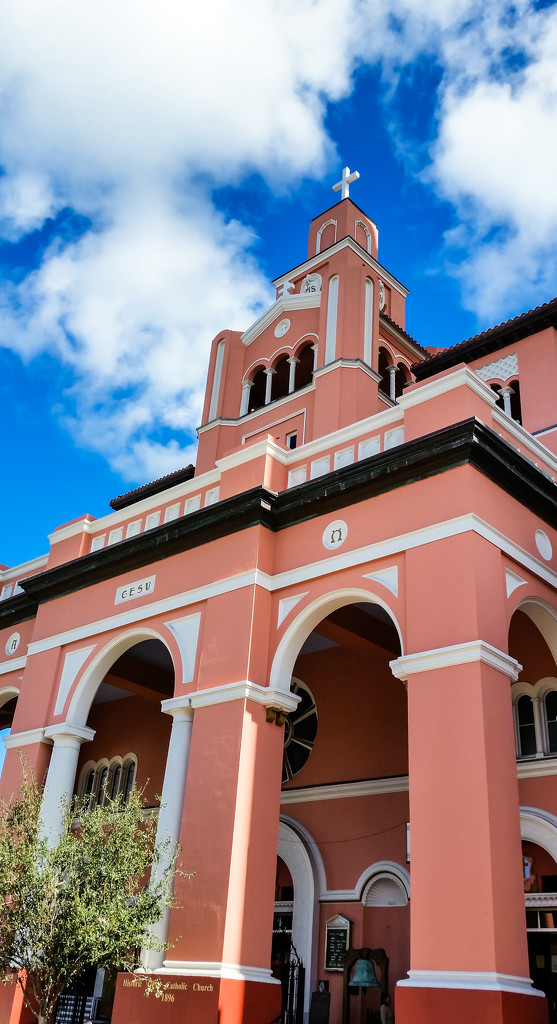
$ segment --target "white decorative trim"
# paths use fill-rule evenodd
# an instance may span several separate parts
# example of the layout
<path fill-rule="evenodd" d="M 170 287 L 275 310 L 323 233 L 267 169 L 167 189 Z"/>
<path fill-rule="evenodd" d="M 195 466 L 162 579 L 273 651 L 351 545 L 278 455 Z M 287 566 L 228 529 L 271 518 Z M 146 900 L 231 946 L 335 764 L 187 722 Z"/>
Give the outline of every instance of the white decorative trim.
<path fill-rule="evenodd" d="M 270 577 L 259 570 L 250 570 L 236 576 L 184 592 L 110 616 L 56 635 L 44 638 L 29 645 L 28 654 L 35 654 L 85 638 L 125 626 L 190 605 L 203 602 L 214 596 L 230 593 L 245 587 L 260 585 L 270 591 Z"/>
<path fill-rule="evenodd" d="M 272 977 L 270 968 L 255 967 L 215 962 L 177 961 L 165 960 L 162 968 L 157 969 L 156 974 L 172 974 L 188 976 L 196 976 L 214 978 L 224 978 L 234 980 L 275 984 L 281 984 L 278 980 Z"/>
<path fill-rule="evenodd" d="M 453 989 L 491 991 L 500 991 L 545 997 L 544 993 L 533 988 L 533 982 L 529 978 L 492 972 L 416 970 L 409 970 L 409 978 L 398 981 L 396 986 L 427 988 Z"/>
<path fill-rule="evenodd" d="M 12 671 L 16 670 L 24 669 L 27 661 L 27 654 L 18 658 L 13 658 L 9 661 L 0 663 L 0 675 L 6 674 Z"/>
<path fill-rule="evenodd" d="M 326 249 L 327 260 L 346 248 L 350 248 L 364 263 L 372 269 L 387 283 L 406 299 L 409 291 L 372 256 L 366 252 L 351 236 L 347 236 Z M 324 262 L 322 253 L 313 256 L 286 274 L 276 279 L 272 283 L 277 288 L 291 277 L 297 277 L 310 271 Z"/>
<path fill-rule="evenodd" d="M 535 909 L 545 908 L 546 909 L 557 909 L 557 893 L 525 893 L 525 907 Z"/>
<path fill-rule="evenodd" d="M 365 574 L 363 577 L 379 583 L 384 586 L 396 597 L 398 596 L 398 566 L 393 566 L 373 573 Z"/>
<path fill-rule="evenodd" d="M 405 391 L 398 400 L 398 405 L 404 409 L 410 408 L 448 393 L 462 386 L 468 387 L 472 392 L 485 401 L 489 406 L 494 407 L 497 400 L 497 397 L 489 386 L 479 379 L 476 374 L 468 366 L 464 366 L 447 375 L 416 386 L 415 390 Z"/>
<path fill-rule="evenodd" d="M 284 449 L 273 441 L 266 437 L 261 440 L 250 445 L 245 449 L 234 452 L 219 459 L 216 464 L 221 472 L 243 465 L 247 462 L 261 457 L 270 456 L 282 465 L 287 465 L 287 454 Z M 260 433 L 259 429 L 256 433 Z"/>
<path fill-rule="evenodd" d="M 126 522 L 132 518 L 137 519 L 152 510 L 161 509 L 177 500 L 203 490 L 207 487 L 220 482 L 220 472 L 215 468 L 201 475 L 190 479 L 149 497 L 143 499 L 99 519 L 92 520 L 80 520 L 56 531 L 48 537 L 51 545 L 71 538 L 77 535 L 85 534 L 94 536 L 99 533 L 110 530 L 113 526 Z"/>
<path fill-rule="evenodd" d="M 515 590 L 522 585 L 526 585 L 526 581 L 508 568 L 505 568 L 505 580 L 507 597 L 510 597 Z"/>
<path fill-rule="evenodd" d="M 94 737 L 96 731 L 86 726 L 78 726 L 67 722 L 59 724 L 48 726 L 44 729 L 44 735 L 45 739 L 52 739 L 55 744 L 58 739 L 65 739 L 69 738 L 81 742 L 90 742 Z"/>
<path fill-rule="evenodd" d="M 161 701 L 161 711 L 172 716 L 179 711 L 183 711 L 189 716 L 193 716 L 193 709 L 191 703 L 190 694 L 171 698 Z"/>
<path fill-rule="evenodd" d="M 349 359 L 340 357 L 335 359 L 314 371 L 314 378 L 320 377 L 334 369 L 338 368 L 357 369 L 362 371 L 373 380 L 377 382 L 381 382 L 381 376 L 369 366 L 362 359 Z M 376 414 L 369 419 L 375 420 L 376 416 L 381 414 Z M 328 436 L 336 436 L 340 431 Z M 359 421 L 358 426 L 361 427 L 362 421 Z"/>
<path fill-rule="evenodd" d="M 201 612 L 165 622 L 166 626 L 174 636 L 180 653 L 182 664 L 182 675 L 181 684 L 184 685 L 193 681 L 201 618 Z"/>
<path fill-rule="evenodd" d="M 493 422 L 501 427 L 508 434 L 514 439 L 517 444 L 527 449 L 531 454 L 534 459 L 539 459 L 545 462 L 548 466 L 552 473 L 557 473 L 557 456 L 538 440 L 517 421 L 512 419 L 498 407 L 495 406 L 492 413 L 493 417 Z"/>
<path fill-rule="evenodd" d="M 294 417 L 301 416 L 303 421 L 301 445 L 305 440 L 307 409 L 305 406 L 290 411 L 284 416 L 270 422 L 266 422 L 263 426 L 259 425 L 256 429 L 242 435 L 242 444 L 245 444 L 250 438 L 259 434 L 264 430 L 270 430 L 275 427 L 294 419 Z M 314 390 L 314 385 L 312 384 L 297 392 L 276 401 L 277 406 L 283 405 L 287 398 L 297 397 L 301 394 L 305 395 L 308 390 Z M 288 452 L 285 453 L 284 448 L 279 448 L 280 456 L 276 457 L 281 464 L 287 464 L 288 460 Z M 251 422 L 251 416 L 256 416 L 258 413 L 268 411 L 268 407 L 263 406 L 250 415 L 250 424 Z M 269 454 L 275 457 L 273 451 L 269 451 Z M 273 402 L 273 408 L 275 408 L 275 402 Z"/>
<path fill-rule="evenodd" d="M 515 659 L 482 640 L 477 640 L 404 656 L 394 660 L 389 663 L 394 676 L 399 679 L 404 681 L 411 675 L 422 672 L 452 667 L 475 662 L 481 662 L 495 669 L 508 676 L 513 682 L 517 679 L 522 667 Z"/>
<path fill-rule="evenodd" d="M 535 807 L 520 806 L 520 830 L 522 840 L 533 842 L 547 851 L 553 858 L 557 860 L 557 817 L 549 812 Z"/>
<path fill-rule="evenodd" d="M 518 358 L 516 353 L 511 353 L 490 363 L 477 368 L 475 371 L 482 380 L 486 381 L 493 378 L 501 379 L 504 382 L 514 375 L 518 374 Z"/>
<path fill-rule="evenodd" d="M 280 708 L 288 713 L 295 709 L 301 698 L 292 693 L 261 686 L 247 680 L 235 682 L 193 692 L 190 695 L 191 707 L 200 708 L 242 699 L 248 699 L 267 707 Z"/>
<path fill-rule="evenodd" d="M 299 602 L 301 600 L 308 595 L 308 591 L 282 599 L 278 603 L 277 628 L 281 626 L 283 622 L 288 616 L 293 609 Z"/>
<path fill-rule="evenodd" d="M 4 742 L 6 749 L 22 747 L 41 742 L 47 742 L 52 745 L 51 737 L 45 737 L 45 728 L 37 728 L 25 731 L 18 733 L 12 733 L 4 737 Z"/>
<path fill-rule="evenodd" d="M 289 295 L 283 295 L 270 307 L 242 334 L 241 339 L 246 348 L 250 345 L 279 317 L 290 311 L 314 308 L 319 308 L 321 300 L 321 292 L 316 293 L 309 293 Z"/>
<path fill-rule="evenodd" d="M 66 653 L 59 684 L 54 711 L 54 715 L 57 716 L 61 714 L 72 686 L 79 672 L 87 659 L 95 648 L 95 644 L 87 647 L 71 651 Z"/>
<path fill-rule="evenodd" d="M 386 875 L 396 878 L 404 889 L 407 901 L 410 899 L 410 874 L 407 868 L 396 862 L 384 860 L 375 863 L 369 867 L 362 873 L 355 886 L 354 892 L 363 902 L 364 896 L 364 889 L 378 877 L 383 877 Z"/>
<path fill-rule="evenodd" d="M 252 570 L 151 603 L 38 640 L 29 645 L 28 654 L 35 654 L 156 616 L 250 586 L 259 586 L 273 593 L 288 587 L 306 585 L 310 581 L 344 569 L 392 557 L 405 551 L 444 539 L 472 532 L 495 545 L 516 564 L 520 564 L 535 576 L 557 589 L 557 573 L 475 514 L 466 514 L 359 548 L 340 552 L 276 575 L 272 577 L 260 570 Z M 316 450 L 307 444 L 305 451 Z"/>
<path fill-rule="evenodd" d="M 557 757 L 548 757 L 546 758 L 541 758 L 528 761 L 519 760 L 517 763 L 517 775 L 519 779 L 536 778 L 552 776 L 557 775 Z"/>
<path fill-rule="evenodd" d="M 43 555 L 15 566 L 0 570 L 0 584 L 6 582 L 25 578 L 34 574 L 39 570 L 45 567 L 48 562 L 49 555 Z"/>
<path fill-rule="evenodd" d="M 316 255 L 321 252 L 321 241 L 323 233 L 327 227 L 332 226 L 334 227 L 334 242 L 333 244 L 337 242 L 337 237 L 338 223 L 336 219 L 330 217 L 330 219 L 322 223 L 317 231 L 316 240 Z"/>
<path fill-rule="evenodd" d="M 326 784 L 290 790 L 286 789 L 281 792 L 281 806 L 317 802 L 340 799 L 347 799 L 403 792 L 407 792 L 409 787 L 409 780 L 408 776 L 390 778 L 372 779 L 346 783 Z"/>

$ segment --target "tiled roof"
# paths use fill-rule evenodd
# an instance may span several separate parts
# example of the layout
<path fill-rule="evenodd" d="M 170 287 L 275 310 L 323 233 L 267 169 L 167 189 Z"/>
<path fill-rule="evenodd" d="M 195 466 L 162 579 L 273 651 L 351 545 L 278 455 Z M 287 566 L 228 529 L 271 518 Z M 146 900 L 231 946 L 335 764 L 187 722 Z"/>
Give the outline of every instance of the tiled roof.
<path fill-rule="evenodd" d="M 182 468 L 115 498 L 110 501 L 111 508 L 115 510 L 120 510 L 142 499 L 152 496 L 178 484 L 190 479 L 194 476 L 195 468 L 192 464 Z"/>
<path fill-rule="evenodd" d="M 384 312 L 380 314 L 380 321 L 384 321 L 387 327 L 391 327 L 400 335 L 412 345 L 427 357 L 429 351 L 421 345 L 413 338 L 389 316 Z"/>
<path fill-rule="evenodd" d="M 549 302 L 539 306 L 448 348 L 428 357 L 422 362 L 414 364 L 412 369 L 417 381 L 422 380 L 454 365 L 459 362 L 471 362 L 483 356 L 550 327 L 557 328 L 557 297 Z"/>

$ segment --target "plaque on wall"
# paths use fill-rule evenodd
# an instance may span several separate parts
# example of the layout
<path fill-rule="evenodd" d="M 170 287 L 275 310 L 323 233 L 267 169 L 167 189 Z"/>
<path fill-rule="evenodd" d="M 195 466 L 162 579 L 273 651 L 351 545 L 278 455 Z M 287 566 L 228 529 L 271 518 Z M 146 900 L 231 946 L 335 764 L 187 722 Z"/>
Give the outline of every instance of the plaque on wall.
<path fill-rule="evenodd" d="M 344 956 L 350 944 L 349 940 L 350 936 L 350 921 L 341 915 L 336 915 L 326 922 L 325 967 L 326 971 L 343 971 Z"/>

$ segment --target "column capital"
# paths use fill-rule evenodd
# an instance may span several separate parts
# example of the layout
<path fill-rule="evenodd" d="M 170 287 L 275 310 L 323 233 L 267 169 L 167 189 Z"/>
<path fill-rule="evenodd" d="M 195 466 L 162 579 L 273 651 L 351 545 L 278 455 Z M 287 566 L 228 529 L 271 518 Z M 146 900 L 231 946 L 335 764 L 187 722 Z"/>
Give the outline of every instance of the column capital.
<path fill-rule="evenodd" d="M 75 743 L 79 746 L 83 743 L 91 741 L 95 735 L 95 730 L 88 727 L 77 726 L 70 723 L 63 723 L 46 727 L 44 731 L 44 735 L 47 740 L 51 739 L 55 746 L 69 740 Z"/>
<path fill-rule="evenodd" d="M 190 694 L 186 695 L 180 696 L 161 701 L 161 708 L 162 712 L 176 718 L 180 717 L 185 718 L 193 718 L 194 709 L 191 704 Z"/>
<path fill-rule="evenodd" d="M 254 385 L 254 381 L 248 379 L 241 381 L 241 386 L 243 391 L 247 390 L 249 391 Z"/>
<path fill-rule="evenodd" d="M 405 681 L 409 676 L 423 672 L 477 662 L 481 662 L 499 671 L 506 676 L 513 682 L 517 680 L 522 667 L 514 658 L 481 640 L 477 640 L 404 656 L 390 662 L 391 671 L 396 678 Z"/>
<path fill-rule="evenodd" d="M 287 363 L 295 365 L 299 363 L 300 362 L 299 358 L 298 358 L 294 356 L 291 356 L 286 359 Z"/>
<path fill-rule="evenodd" d="M 271 376 L 276 374 L 276 370 L 272 368 L 265 368 L 263 372 L 268 376 Z"/>

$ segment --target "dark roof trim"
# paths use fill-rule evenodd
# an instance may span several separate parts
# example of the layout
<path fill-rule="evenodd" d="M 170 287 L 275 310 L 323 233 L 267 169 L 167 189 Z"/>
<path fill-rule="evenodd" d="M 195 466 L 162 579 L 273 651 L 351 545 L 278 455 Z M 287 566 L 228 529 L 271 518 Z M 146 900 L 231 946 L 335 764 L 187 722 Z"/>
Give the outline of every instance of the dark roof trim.
<path fill-rule="evenodd" d="M 193 478 L 195 470 L 194 465 L 189 465 L 164 476 L 113 499 L 109 503 L 114 510 L 119 510 L 129 506 L 141 500 L 152 496 L 181 483 Z"/>
<path fill-rule="evenodd" d="M 479 334 L 452 347 L 444 350 L 420 363 L 413 364 L 412 371 L 417 381 L 421 381 L 430 377 L 461 362 L 469 363 L 473 361 L 550 327 L 557 328 L 557 297 L 549 302 Z"/>
<path fill-rule="evenodd" d="M 494 483 L 553 527 L 557 529 L 557 509 L 553 482 L 489 428 L 474 419 L 468 419 L 278 494 L 258 487 L 119 543 L 38 574 L 22 582 L 28 608 L 94 584 L 149 565 L 159 560 L 253 526 L 262 526 L 275 532 L 322 515 L 329 514 L 392 489 L 468 464 L 485 474 Z M 15 622 L 21 609 L 22 594 L 0 604 L 0 623 L 11 616 Z"/>

